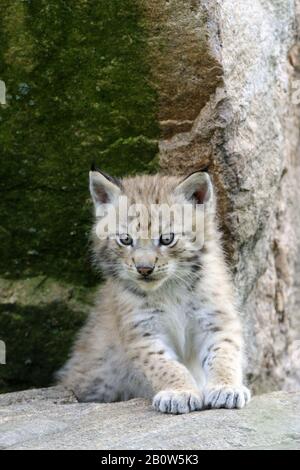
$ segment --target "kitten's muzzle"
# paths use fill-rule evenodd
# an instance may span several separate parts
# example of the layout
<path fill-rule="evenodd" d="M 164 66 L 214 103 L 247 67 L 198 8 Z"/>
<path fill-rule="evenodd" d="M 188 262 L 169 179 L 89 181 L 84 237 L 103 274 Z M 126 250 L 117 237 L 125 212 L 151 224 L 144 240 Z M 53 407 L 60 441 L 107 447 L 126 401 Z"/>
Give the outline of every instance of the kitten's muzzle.
<path fill-rule="evenodd" d="M 145 278 L 149 277 L 153 272 L 155 267 L 154 265 L 136 265 L 136 268 L 139 274 Z"/>

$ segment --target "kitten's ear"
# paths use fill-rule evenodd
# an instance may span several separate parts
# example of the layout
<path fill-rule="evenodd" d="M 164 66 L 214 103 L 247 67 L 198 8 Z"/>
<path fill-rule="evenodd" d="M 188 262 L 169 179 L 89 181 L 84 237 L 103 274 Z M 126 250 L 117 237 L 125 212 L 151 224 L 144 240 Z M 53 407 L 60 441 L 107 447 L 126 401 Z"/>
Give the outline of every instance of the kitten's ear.
<path fill-rule="evenodd" d="M 187 201 L 193 202 L 197 204 L 204 204 L 211 201 L 213 197 L 213 188 L 210 177 L 207 173 L 203 172 L 195 172 L 189 176 L 180 183 L 175 190 L 176 195 L 180 195 L 184 197 Z"/>
<path fill-rule="evenodd" d="M 115 178 L 109 176 L 97 169 L 93 166 L 89 174 L 90 184 L 90 192 L 96 209 L 102 205 L 111 203 L 112 204 L 116 203 L 118 198 L 121 193 L 121 183 Z"/>

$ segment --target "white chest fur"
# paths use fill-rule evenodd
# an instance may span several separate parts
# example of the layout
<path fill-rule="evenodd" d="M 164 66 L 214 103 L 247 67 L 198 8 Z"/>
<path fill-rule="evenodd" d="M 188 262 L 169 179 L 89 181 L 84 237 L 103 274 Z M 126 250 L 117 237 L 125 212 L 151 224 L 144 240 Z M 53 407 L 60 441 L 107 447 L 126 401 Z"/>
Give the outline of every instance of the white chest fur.
<path fill-rule="evenodd" d="M 160 299 L 161 311 L 157 325 L 163 335 L 173 349 L 182 361 L 187 361 L 194 354 L 196 337 L 198 333 L 197 322 L 198 324 L 197 314 L 193 307 L 197 300 L 196 298 L 193 298 L 193 294 L 180 291 L 171 295 L 166 295 L 164 299 Z"/>

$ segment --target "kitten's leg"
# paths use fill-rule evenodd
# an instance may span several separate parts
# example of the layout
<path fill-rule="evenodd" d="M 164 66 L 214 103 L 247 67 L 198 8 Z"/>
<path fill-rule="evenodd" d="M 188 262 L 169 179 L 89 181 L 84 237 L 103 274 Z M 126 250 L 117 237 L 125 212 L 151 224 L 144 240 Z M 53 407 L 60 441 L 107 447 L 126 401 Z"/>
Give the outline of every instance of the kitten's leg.
<path fill-rule="evenodd" d="M 243 384 L 242 370 L 243 358 L 243 347 L 241 327 L 237 318 L 235 315 L 229 315 L 221 311 L 217 311 L 209 315 L 209 318 L 206 322 L 205 329 L 206 337 L 201 348 L 200 358 L 206 377 L 206 384 L 204 394 L 204 403 L 207 408 L 243 408 L 250 400 L 250 391 Z"/>
<path fill-rule="evenodd" d="M 203 398 L 194 379 L 185 366 L 178 361 L 175 354 L 161 339 L 151 338 L 150 333 L 144 332 L 135 336 L 128 344 L 127 353 L 135 368 L 139 369 L 150 383 L 155 394 L 153 401 L 153 407 L 157 410 L 166 413 L 180 414 L 201 409 L 203 406 Z"/>
<path fill-rule="evenodd" d="M 134 398 L 127 391 L 126 386 L 129 373 L 128 362 L 124 359 L 124 354 L 117 346 L 108 344 L 104 347 L 94 351 L 92 348 L 85 350 L 75 350 L 71 358 L 57 375 L 59 383 L 72 390 L 80 402 L 111 402 Z"/>

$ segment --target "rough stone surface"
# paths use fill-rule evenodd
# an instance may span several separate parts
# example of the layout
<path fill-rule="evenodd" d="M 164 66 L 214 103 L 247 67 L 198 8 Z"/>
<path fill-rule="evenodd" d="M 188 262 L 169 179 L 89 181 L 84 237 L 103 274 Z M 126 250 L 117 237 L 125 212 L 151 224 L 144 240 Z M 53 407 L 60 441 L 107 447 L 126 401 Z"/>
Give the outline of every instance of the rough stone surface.
<path fill-rule="evenodd" d="M 153 56 L 153 79 L 156 84 L 160 98 L 160 114 L 163 137 L 160 142 L 160 164 L 165 171 L 185 174 L 200 169 L 208 169 L 214 180 L 218 191 L 220 216 L 225 236 L 225 244 L 240 300 L 246 335 L 249 359 L 248 376 L 253 390 L 264 391 L 280 387 L 291 387 L 300 382 L 297 373 L 299 361 L 300 309 L 296 300 L 298 288 L 294 262 L 300 256 L 298 242 L 300 238 L 299 211 L 300 198 L 299 183 L 300 170 L 299 145 L 299 80 L 299 23 L 298 18 L 299 2 L 275 0 L 246 0 L 240 3 L 234 0 L 170 1 L 156 0 L 155 15 L 150 7 L 147 11 L 149 33 Z M 163 26 L 157 19 L 159 15 L 162 19 Z"/>
<path fill-rule="evenodd" d="M 57 388 L 0 396 L 0 448 L 7 449 L 165 449 L 300 449 L 300 393 L 275 392 L 271 394 L 255 397 L 249 406 L 242 410 L 218 410 L 198 412 L 187 415 L 173 416 L 160 414 L 152 410 L 150 404 L 143 400 L 137 399 L 126 402 L 111 404 L 77 404 L 73 393 Z"/>

